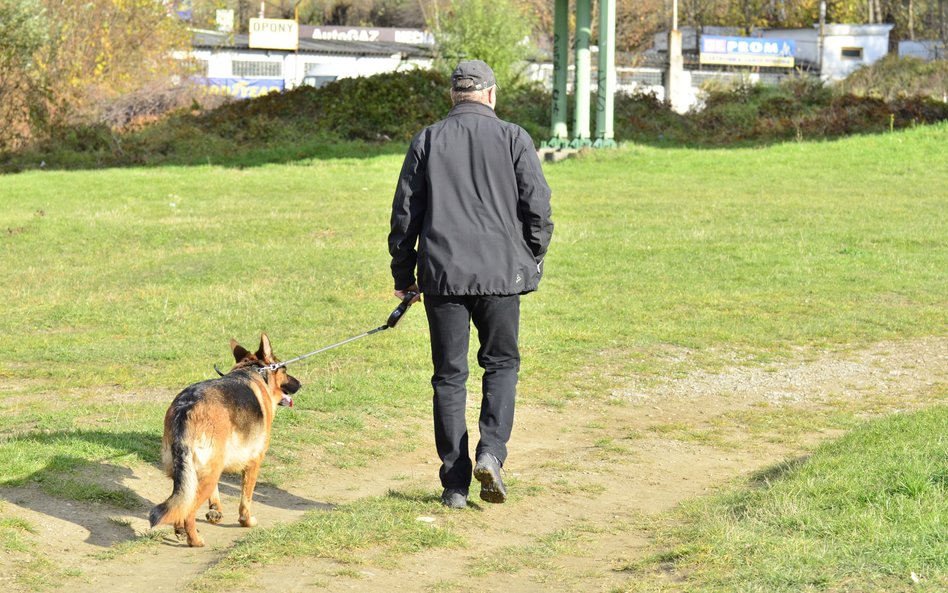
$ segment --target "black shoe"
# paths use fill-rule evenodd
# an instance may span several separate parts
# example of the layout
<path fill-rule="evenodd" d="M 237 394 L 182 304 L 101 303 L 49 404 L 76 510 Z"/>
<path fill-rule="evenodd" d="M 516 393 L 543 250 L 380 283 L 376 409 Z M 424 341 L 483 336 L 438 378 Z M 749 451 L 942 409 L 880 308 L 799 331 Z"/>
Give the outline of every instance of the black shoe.
<path fill-rule="evenodd" d="M 504 503 L 507 498 L 507 493 L 500 474 L 501 467 L 500 463 L 496 457 L 489 453 L 481 453 L 477 458 L 475 467 L 473 471 L 474 476 L 481 484 L 480 498 L 486 502 L 495 503 Z"/>
<path fill-rule="evenodd" d="M 445 488 L 441 496 L 441 501 L 444 506 L 453 509 L 461 509 L 466 508 L 467 505 L 468 489 L 450 488 Z"/>

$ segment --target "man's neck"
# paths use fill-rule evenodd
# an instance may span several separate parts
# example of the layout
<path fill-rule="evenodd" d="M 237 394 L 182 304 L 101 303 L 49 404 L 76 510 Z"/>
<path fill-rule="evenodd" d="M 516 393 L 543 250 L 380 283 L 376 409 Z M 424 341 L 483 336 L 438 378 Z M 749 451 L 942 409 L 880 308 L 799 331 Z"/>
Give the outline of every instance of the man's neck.
<path fill-rule="evenodd" d="M 457 102 L 452 106 L 454 107 L 462 105 L 482 105 L 490 109 L 495 109 L 488 103 L 483 101 L 475 100 L 462 100 Z"/>

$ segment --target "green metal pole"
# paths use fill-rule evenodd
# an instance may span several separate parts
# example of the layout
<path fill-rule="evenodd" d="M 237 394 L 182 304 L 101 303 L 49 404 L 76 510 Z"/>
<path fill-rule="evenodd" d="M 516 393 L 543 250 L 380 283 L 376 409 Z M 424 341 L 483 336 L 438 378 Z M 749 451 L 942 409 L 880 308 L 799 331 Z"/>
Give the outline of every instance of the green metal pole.
<path fill-rule="evenodd" d="M 599 39 L 596 134 L 595 147 L 610 147 L 615 146 L 613 125 L 614 121 L 614 104 L 616 88 L 615 50 L 616 0 L 600 0 Z"/>
<path fill-rule="evenodd" d="M 576 0 L 576 30 L 575 53 L 575 115 L 573 133 L 573 139 L 570 145 L 573 149 L 591 145 L 590 134 L 590 86 L 591 64 L 590 44 L 591 32 L 591 0 Z"/>
<path fill-rule="evenodd" d="M 553 55 L 553 82 L 552 95 L 551 138 L 547 145 L 553 148 L 561 148 L 568 145 L 569 141 L 567 121 L 567 88 L 569 37 L 569 19 L 568 8 L 569 0 L 555 0 Z"/>

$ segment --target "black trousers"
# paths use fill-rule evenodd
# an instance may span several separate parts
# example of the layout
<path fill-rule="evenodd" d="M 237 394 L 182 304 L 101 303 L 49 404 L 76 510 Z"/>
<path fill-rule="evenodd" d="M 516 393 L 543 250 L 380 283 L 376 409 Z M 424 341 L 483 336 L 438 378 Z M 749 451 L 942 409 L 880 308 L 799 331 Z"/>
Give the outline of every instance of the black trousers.
<path fill-rule="evenodd" d="M 442 462 L 440 478 L 444 488 L 469 488 L 473 469 L 469 451 L 466 411 L 470 327 L 472 320 L 477 332 L 480 345 L 477 355 L 478 364 L 484 369 L 479 423 L 480 437 L 475 453 L 489 452 L 503 464 L 507 456 L 507 444 L 512 430 L 520 357 L 518 347 L 520 304 L 519 295 L 487 296 L 447 296 L 425 295 L 424 302 L 429 325 L 433 368 L 432 375 L 434 428 L 437 451 Z"/>

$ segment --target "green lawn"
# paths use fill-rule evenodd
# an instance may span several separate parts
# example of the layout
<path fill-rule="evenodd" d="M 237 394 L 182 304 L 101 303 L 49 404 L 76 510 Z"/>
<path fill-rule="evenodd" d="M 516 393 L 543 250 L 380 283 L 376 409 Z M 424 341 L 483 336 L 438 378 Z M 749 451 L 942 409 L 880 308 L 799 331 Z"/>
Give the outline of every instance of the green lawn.
<path fill-rule="evenodd" d="M 672 561 L 676 570 L 688 575 L 695 593 L 731 590 L 775 593 L 806 591 L 945 591 L 948 577 L 948 406 L 936 406 L 915 414 L 895 415 L 860 426 L 843 438 L 819 447 L 811 457 L 792 461 L 754 475 L 748 483 L 726 494 L 690 502 L 678 513 L 679 519 L 664 535 L 669 549 L 652 560 L 657 563 Z M 632 570 L 653 567 L 647 561 Z"/>
<path fill-rule="evenodd" d="M 213 375 L 212 364 L 229 364 L 228 339 L 252 345 L 267 330 L 279 357 L 288 358 L 381 325 L 393 307 L 386 243 L 391 197 L 402 157 L 385 155 L 232 169 L 211 166 L 26 173 L 0 177 L 0 251 L 6 264 L 0 274 L 0 468 L 0 484 L 36 483 L 55 496 L 134 505 L 127 492 L 91 486 L 82 467 L 106 461 L 118 465 L 156 462 L 163 410 L 177 389 Z M 751 363 L 796 356 L 796 347 L 852 348 L 883 340 L 945 335 L 948 330 L 948 124 L 891 134 L 751 149 L 715 150 L 656 149 L 636 146 L 594 153 L 548 167 L 556 227 L 541 290 L 524 300 L 522 402 L 555 406 L 574 398 L 599 398 L 630 374 L 646 381 L 732 363 L 736 356 Z M 293 366 L 304 385 L 293 411 L 277 416 L 282 446 L 269 457 L 263 478 L 277 484 L 300 471 L 301 451 L 319 451 L 338 465 L 363 463 L 382 452 L 428 442 L 408 429 L 384 428 L 392 418 L 427 419 L 429 398 L 426 324 L 418 307 L 397 328 Z M 23 528 L 4 526 L 4 540 L 22 545 Z M 693 357 L 669 357 L 669 349 L 688 348 Z M 337 440 L 348 443 L 345 456 L 334 451 Z"/>

